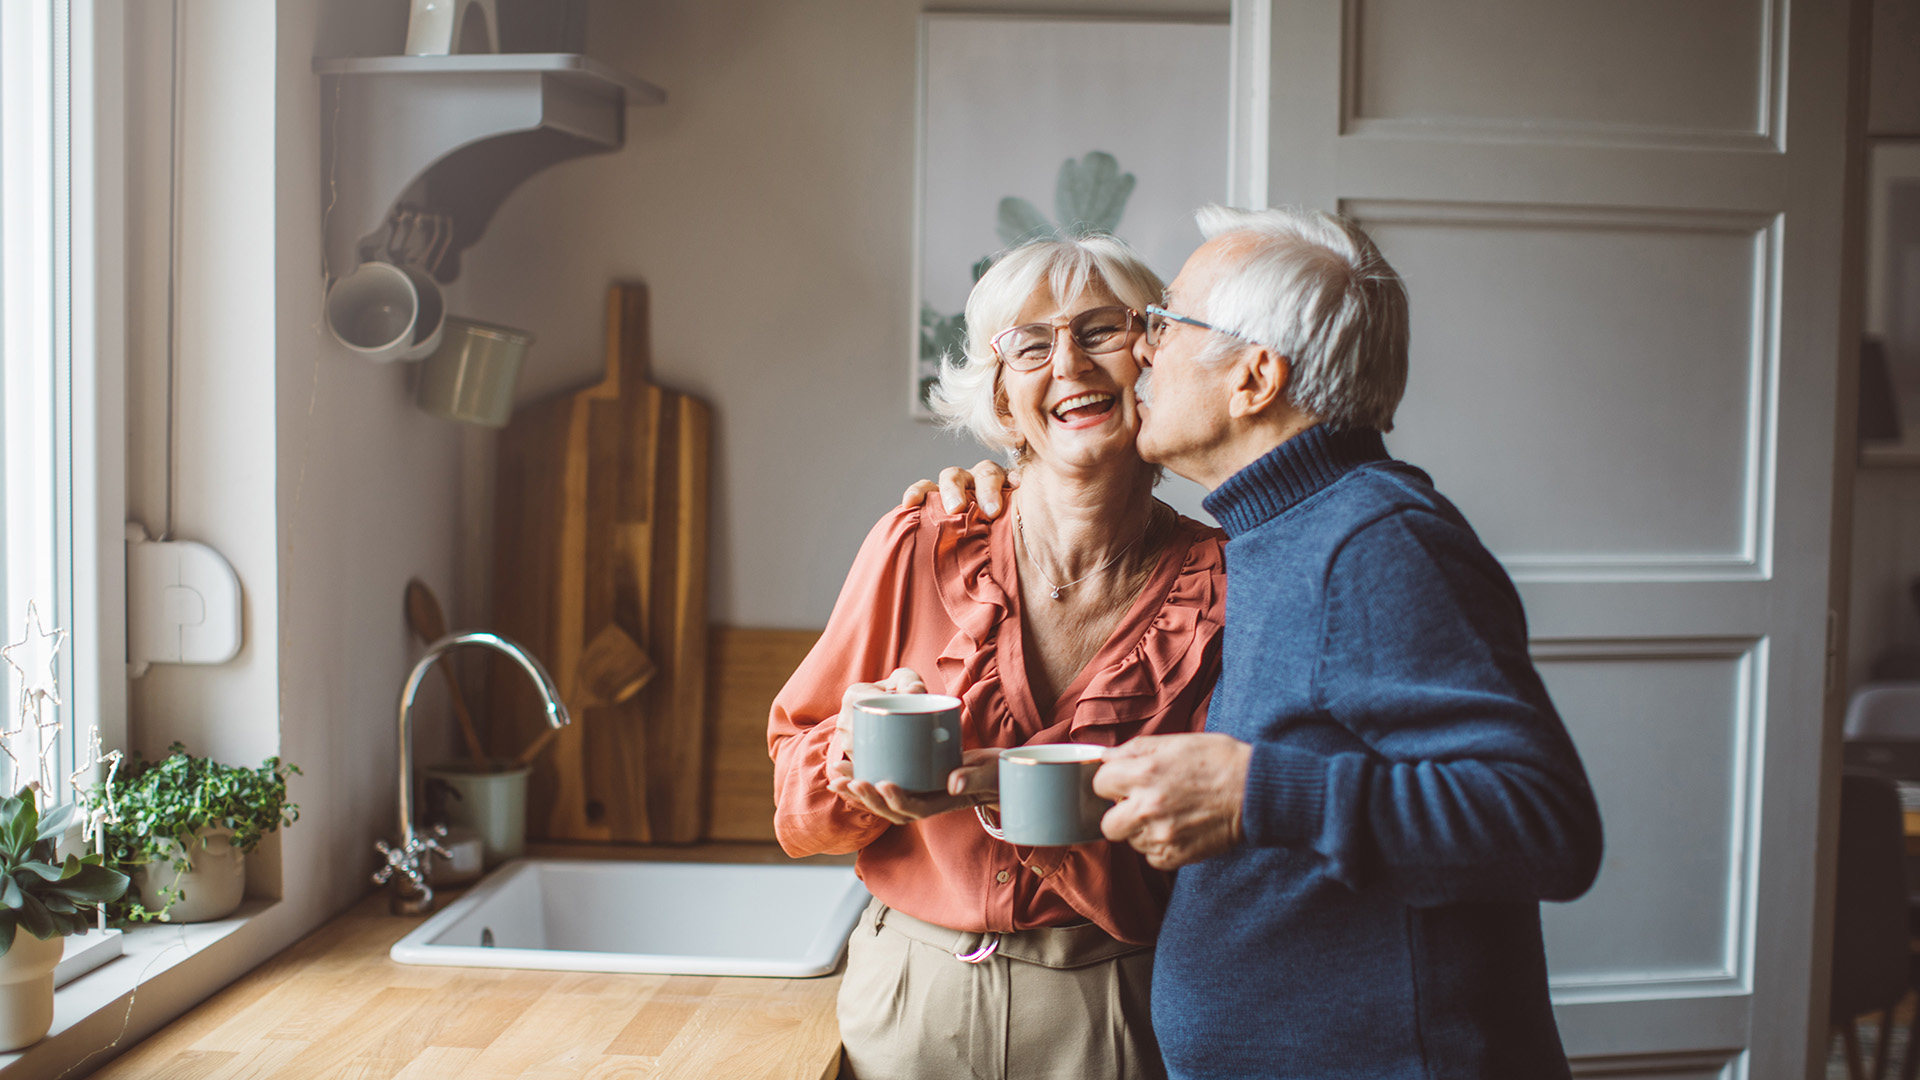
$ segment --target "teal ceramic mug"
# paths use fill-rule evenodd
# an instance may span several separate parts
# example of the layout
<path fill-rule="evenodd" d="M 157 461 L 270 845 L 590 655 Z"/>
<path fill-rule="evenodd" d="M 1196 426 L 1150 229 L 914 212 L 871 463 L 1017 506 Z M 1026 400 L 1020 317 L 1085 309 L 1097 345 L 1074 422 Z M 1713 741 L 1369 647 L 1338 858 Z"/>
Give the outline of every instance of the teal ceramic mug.
<path fill-rule="evenodd" d="M 1112 803 L 1094 794 L 1093 777 L 1101 765 L 1106 746 L 1067 743 L 1030 746 L 1003 750 L 998 762 L 1000 823 L 996 828 L 982 814 L 981 823 L 992 836 L 1020 846 L 1061 846 L 1102 840 L 1101 819 Z"/>
<path fill-rule="evenodd" d="M 851 750 L 854 778 L 874 783 L 891 782 L 910 792 L 945 792 L 949 773 L 961 766 L 960 700 L 955 697 L 931 694 L 894 694 L 869 697 L 854 702 L 849 712 L 853 728 Z"/>

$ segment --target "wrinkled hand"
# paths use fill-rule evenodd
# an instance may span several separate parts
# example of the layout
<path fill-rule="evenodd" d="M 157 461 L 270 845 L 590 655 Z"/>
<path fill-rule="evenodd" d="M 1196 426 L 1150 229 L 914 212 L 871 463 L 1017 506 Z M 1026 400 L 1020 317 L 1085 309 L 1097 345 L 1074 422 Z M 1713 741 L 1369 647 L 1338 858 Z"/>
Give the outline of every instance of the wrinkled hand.
<path fill-rule="evenodd" d="M 912 793 L 889 781 L 877 784 L 853 778 L 851 761 L 843 759 L 828 767 L 829 789 L 849 805 L 880 817 L 894 824 L 902 824 L 954 810 L 994 803 L 997 798 L 998 748 L 963 750 L 963 765 L 949 774 L 946 793 Z"/>
<path fill-rule="evenodd" d="M 1218 732 L 1158 736 L 1140 736 L 1106 752 L 1103 763 L 1093 779 L 1096 793 L 1115 802 L 1102 819 L 1102 831 L 1109 840 L 1131 844 L 1156 869 L 1170 870 L 1226 852 L 1243 838 L 1241 818 L 1251 746 Z"/>
<path fill-rule="evenodd" d="M 965 506 L 970 498 L 976 497 L 983 515 L 990 519 L 998 516 L 1004 505 L 1004 492 L 1018 488 L 1020 481 L 1019 472 L 1007 472 L 1002 466 L 990 460 L 983 460 L 969 470 L 951 466 L 941 471 L 939 481 L 918 480 L 903 493 L 901 507 L 919 506 L 934 491 L 940 491 L 943 504 L 949 513 L 956 513 Z"/>

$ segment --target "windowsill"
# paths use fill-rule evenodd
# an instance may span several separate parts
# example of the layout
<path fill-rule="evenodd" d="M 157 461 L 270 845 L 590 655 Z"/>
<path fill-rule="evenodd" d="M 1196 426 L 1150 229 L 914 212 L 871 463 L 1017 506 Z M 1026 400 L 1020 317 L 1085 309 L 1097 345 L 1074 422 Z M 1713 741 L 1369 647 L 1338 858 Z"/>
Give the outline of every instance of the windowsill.
<path fill-rule="evenodd" d="M 196 956 L 237 931 L 275 904 L 275 900 L 250 898 L 229 918 L 202 923 L 173 925 L 153 924 L 127 930 L 122 936 L 122 955 L 56 989 L 54 1022 L 46 1038 L 23 1050 L 0 1054 L 0 1076 L 41 1075 L 73 1067 L 86 1058 L 100 1055 L 95 1064 L 104 1063 L 106 1050 L 124 1051 L 119 1039 L 94 1047 L 65 1046 L 62 1034 L 101 1013 L 115 1011 L 129 1017 L 138 991 L 166 972 Z M 122 1022 L 115 1021 L 111 1029 L 123 1031 Z M 73 1059 L 63 1066 L 61 1057 Z"/>
<path fill-rule="evenodd" d="M 54 972 L 55 992 L 81 977 L 124 955 L 124 931 L 110 928 L 103 930 L 95 928 L 82 935 L 72 935 L 63 939 L 63 955 Z"/>

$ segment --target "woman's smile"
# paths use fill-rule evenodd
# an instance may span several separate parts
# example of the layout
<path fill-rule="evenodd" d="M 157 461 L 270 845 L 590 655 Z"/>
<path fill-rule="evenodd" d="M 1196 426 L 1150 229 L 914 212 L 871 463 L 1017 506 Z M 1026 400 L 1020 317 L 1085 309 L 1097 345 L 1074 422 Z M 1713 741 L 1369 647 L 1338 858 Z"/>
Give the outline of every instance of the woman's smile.
<path fill-rule="evenodd" d="M 1073 395 L 1058 402 L 1049 411 L 1055 422 L 1071 429 L 1090 427 L 1102 422 L 1113 413 L 1116 396 L 1111 392 L 1093 391 Z"/>

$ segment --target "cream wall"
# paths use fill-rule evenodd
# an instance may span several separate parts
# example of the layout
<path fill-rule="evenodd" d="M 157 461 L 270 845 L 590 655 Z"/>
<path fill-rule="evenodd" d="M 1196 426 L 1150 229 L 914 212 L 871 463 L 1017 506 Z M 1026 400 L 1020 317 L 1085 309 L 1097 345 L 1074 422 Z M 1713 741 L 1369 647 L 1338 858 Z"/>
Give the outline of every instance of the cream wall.
<path fill-rule="evenodd" d="M 109 1009 L 62 1039 L 69 1045 L 128 1044 L 294 941 L 370 890 L 374 838 L 392 833 L 396 784 L 394 717 L 397 693 L 416 649 L 403 622 L 401 596 L 410 575 L 449 591 L 456 543 L 460 435 L 413 409 L 403 366 L 375 366 L 348 355 L 327 337 L 320 321 L 320 92 L 311 61 L 324 40 L 351 41 L 370 24 L 330 0 L 195 0 L 183 4 L 179 260 L 175 302 L 179 327 L 175 535 L 213 545 L 233 564 L 244 589 L 244 647 L 236 660 L 216 666 L 158 666 L 131 684 L 128 725 L 133 746 L 152 756 L 179 738 L 195 752 L 246 765 L 276 753 L 305 770 L 289 784 L 302 818 L 250 859 L 250 893 L 281 899 L 241 930 L 144 986 L 125 1016 Z M 125 2 L 127 142 L 127 517 L 157 533 L 164 518 L 166 383 L 169 4 Z M 430 748 L 445 739 L 431 724 L 423 740 Z"/>
<path fill-rule="evenodd" d="M 537 175 L 510 197 L 466 260 L 450 300 L 454 311 L 531 330 L 539 336 L 520 390 L 523 402 L 596 380 L 602 362 L 604 289 L 615 278 L 642 279 L 651 289 L 655 378 L 716 405 L 711 616 L 716 623 L 759 626 L 822 626 L 860 540 L 911 480 L 980 458 L 981 449 L 908 417 L 914 304 L 910 295 L 918 3 L 901 0 L 716 0 L 667 4 L 599 0 L 590 9 L 590 53 L 667 89 L 666 107 L 629 109 L 627 143 L 622 152 L 568 163 Z M 483 610 L 489 514 L 486 447 L 477 441 L 469 455 L 463 593 L 472 611 Z M 1226 16 L 1223 2 L 1099 6 Z M 1163 490 L 1193 512 L 1198 492 L 1177 479 Z M 1025 7 L 1057 12 L 1073 6 L 1055 2 Z"/>
<path fill-rule="evenodd" d="M 219 0 L 188 7 L 183 36 L 177 311 L 174 536 L 209 544 L 225 556 L 243 582 L 243 647 L 235 661 L 216 667 L 157 665 L 131 685 L 134 747 L 153 757 L 175 739 L 224 761 L 255 762 L 277 751 L 278 612 L 273 409 L 276 308 L 270 267 L 276 245 L 261 229 L 275 214 L 274 98 L 258 88 L 275 83 L 275 57 L 255 43 L 271 39 L 275 20 L 271 7 Z M 169 5 L 128 4 L 126 10 L 128 135 L 128 518 L 156 537 L 165 527 L 168 307 Z"/>
<path fill-rule="evenodd" d="M 292 787 L 303 820 L 284 835 L 289 894 L 321 911 L 333 911 L 364 892 L 375 835 L 391 830 L 395 783 L 394 702 L 414 650 L 402 617 L 401 594 L 410 575 L 449 589 L 455 533 L 459 435 L 412 408 L 404 367 L 367 364 L 339 348 L 321 327 L 319 92 L 312 68 L 321 0 L 200 0 L 184 6 L 178 280 L 176 536 L 211 544 L 233 564 L 244 589 L 244 646 L 235 661 L 213 666 L 158 665 L 132 683 L 130 729 L 134 746 L 152 757 L 177 738 L 195 752 L 239 764 L 278 754 L 306 770 Z M 157 534 L 164 518 L 168 6 L 129 4 L 129 24 L 129 517 Z"/>

